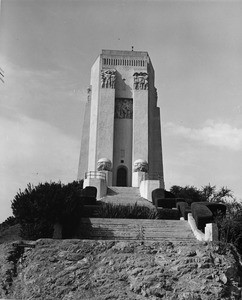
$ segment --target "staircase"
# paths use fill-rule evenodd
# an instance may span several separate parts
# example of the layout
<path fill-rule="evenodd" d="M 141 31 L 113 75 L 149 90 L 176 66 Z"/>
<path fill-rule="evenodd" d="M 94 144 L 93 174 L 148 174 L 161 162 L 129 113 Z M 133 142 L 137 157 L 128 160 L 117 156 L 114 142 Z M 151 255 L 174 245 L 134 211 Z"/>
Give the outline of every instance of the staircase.
<path fill-rule="evenodd" d="M 129 240 L 152 241 L 163 241 L 180 242 L 182 241 L 188 243 L 197 241 L 187 221 L 173 220 L 162 220 L 140 219 L 125 219 L 91 218 L 82 218 L 78 234 L 78 237 L 85 239 L 119 240 Z M 100 200 L 101 202 L 125 205 L 134 205 L 135 203 L 152 208 L 154 207 L 151 202 L 141 197 L 139 193 L 139 188 L 129 187 L 109 187 L 107 195 Z"/>
<path fill-rule="evenodd" d="M 158 220 L 136 219 L 118 219 L 96 218 L 83 218 L 81 224 L 80 229 L 78 233 L 78 237 L 85 239 L 120 240 L 129 240 L 152 241 L 160 241 L 183 242 L 189 243 L 196 242 L 196 238 L 195 238 L 189 225 L 186 221 L 168 220 Z"/>
<path fill-rule="evenodd" d="M 101 202 L 110 203 L 116 204 L 116 205 L 120 204 L 125 205 L 132 205 L 136 203 L 139 205 L 145 205 L 143 206 L 153 207 L 153 204 L 149 201 L 141 197 L 139 192 L 139 188 L 133 187 L 109 187 L 107 193 L 107 195 L 101 199 Z"/>

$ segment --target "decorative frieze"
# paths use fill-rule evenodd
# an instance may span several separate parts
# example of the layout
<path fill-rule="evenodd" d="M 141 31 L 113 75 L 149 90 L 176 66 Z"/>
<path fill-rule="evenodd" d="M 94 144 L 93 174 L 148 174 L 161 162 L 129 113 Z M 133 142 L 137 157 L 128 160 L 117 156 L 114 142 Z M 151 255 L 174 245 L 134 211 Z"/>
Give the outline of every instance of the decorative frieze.
<path fill-rule="evenodd" d="M 118 119 L 133 119 L 133 104 L 132 99 L 116 99 L 115 104 L 115 118 Z"/>
<path fill-rule="evenodd" d="M 101 87 L 104 88 L 110 88 L 114 89 L 115 88 L 116 74 L 116 70 L 114 69 L 102 69 L 101 72 Z"/>
<path fill-rule="evenodd" d="M 149 83 L 148 81 L 149 77 L 148 79 L 148 74 L 144 72 L 137 72 L 133 74 L 134 82 L 134 89 L 137 90 L 148 90 L 148 83 Z"/>

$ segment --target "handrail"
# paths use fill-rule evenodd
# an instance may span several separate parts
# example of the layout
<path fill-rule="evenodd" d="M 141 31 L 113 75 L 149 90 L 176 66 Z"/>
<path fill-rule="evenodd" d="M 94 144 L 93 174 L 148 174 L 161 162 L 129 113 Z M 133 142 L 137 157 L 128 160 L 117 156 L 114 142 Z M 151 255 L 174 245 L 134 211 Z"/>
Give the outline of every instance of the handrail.
<path fill-rule="evenodd" d="M 106 180 L 106 176 L 105 172 L 99 171 L 87 171 L 89 172 L 85 172 L 85 179 L 89 178 L 93 178 L 102 179 Z"/>

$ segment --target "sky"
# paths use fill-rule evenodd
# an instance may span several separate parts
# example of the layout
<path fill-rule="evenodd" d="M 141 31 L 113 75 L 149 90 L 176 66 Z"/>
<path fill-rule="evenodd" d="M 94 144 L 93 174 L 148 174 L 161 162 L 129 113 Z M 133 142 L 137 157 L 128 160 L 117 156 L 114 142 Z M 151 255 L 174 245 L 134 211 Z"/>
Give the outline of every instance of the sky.
<path fill-rule="evenodd" d="M 29 182 L 35 184 L 41 182 L 60 181 L 67 183 L 76 179 L 78 166 L 84 110 L 90 78 L 90 68 L 102 49 L 130 50 L 133 45 L 135 50 L 148 52 L 155 70 L 155 83 L 158 93 L 158 105 L 161 109 L 161 116 L 164 174 L 165 184 L 167 191 L 173 185 L 193 185 L 199 188 L 210 183 L 219 187 L 226 186 L 231 189 L 238 200 L 242 200 L 242 19 L 242 1 L 147 1 L 101 0 L 0 0 L 1 5 L 0 18 L 0 67 L 4 72 L 4 83 L 0 80 L 0 222 L 4 221 L 11 213 L 11 202 L 19 189 L 23 190 Z"/>

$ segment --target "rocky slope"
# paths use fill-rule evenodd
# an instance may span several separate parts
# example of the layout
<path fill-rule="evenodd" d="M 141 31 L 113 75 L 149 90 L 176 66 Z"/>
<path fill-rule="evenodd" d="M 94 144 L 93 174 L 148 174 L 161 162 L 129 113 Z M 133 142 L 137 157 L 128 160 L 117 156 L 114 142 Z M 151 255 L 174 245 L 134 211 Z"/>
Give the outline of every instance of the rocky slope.
<path fill-rule="evenodd" d="M 5 242 L 0 245 L 0 296 L 5 299 L 61 299 L 65 300 L 74 299 L 102 300 L 106 299 L 169 299 L 203 299 L 241 299 L 240 276 L 239 263 L 237 254 L 230 246 L 224 247 L 214 244 L 207 244 L 195 243 L 189 244 L 181 243 L 172 243 L 168 241 L 159 242 L 125 241 L 60 240 L 59 240 L 43 239 L 36 241 L 36 248 L 28 248 L 14 247 L 12 242 Z"/>

